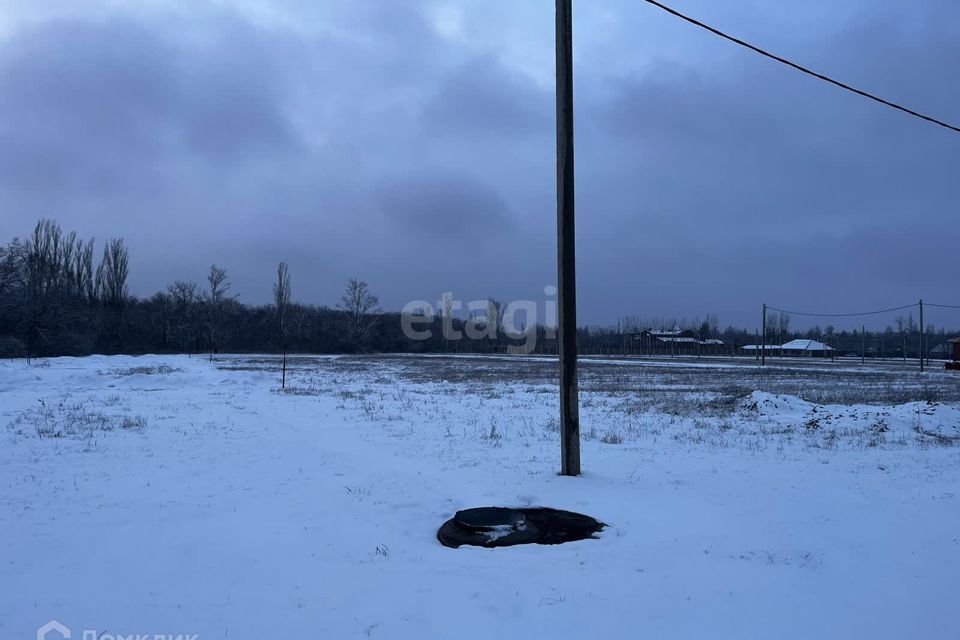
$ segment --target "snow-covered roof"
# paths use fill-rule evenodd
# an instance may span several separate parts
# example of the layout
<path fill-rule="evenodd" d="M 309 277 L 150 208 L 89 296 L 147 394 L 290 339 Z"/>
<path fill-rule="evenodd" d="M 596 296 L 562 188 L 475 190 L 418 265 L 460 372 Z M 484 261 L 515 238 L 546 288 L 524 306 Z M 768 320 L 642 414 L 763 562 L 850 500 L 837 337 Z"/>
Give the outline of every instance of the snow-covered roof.
<path fill-rule="evenodd" d="M 833 348 L 821 342 L 814 340 L 797 339 L 784 344 L 779 347 L 784 350 L 817 351 L 832 351 Z"/>
<path fill-rule="evenodd" d="M 761 350 L 761 346 L 754 344 L 749 344 L 741 347 L 741 349 L 746 350 Z M 780 345 L 767 344 L 762 347 L 766 350 L 775 350 L 780 348 Z"/>

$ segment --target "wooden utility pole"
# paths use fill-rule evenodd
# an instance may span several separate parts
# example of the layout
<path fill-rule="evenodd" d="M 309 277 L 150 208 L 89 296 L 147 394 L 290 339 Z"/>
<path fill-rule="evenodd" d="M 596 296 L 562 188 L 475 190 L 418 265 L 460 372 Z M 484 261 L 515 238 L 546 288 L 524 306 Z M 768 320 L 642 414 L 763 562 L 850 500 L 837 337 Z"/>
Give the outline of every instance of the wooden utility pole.
<path fill-rule="evenodd" d="M 922 298 L 919 302 L 919 312 L 920 334 L 919 356 L 920 360 L 920 371 L 924 372 L 924 344 L 925 340 L 924 317 L 924 310 Z"/>
<path fill-rule="evenodd" d="M 561 474 L 571 476 L 580 475 L 580 441 L 578 393 L 575 250 L 574 143 L 572 25 L 572 0 L 556 0 L 556 89 L 557 111 L 557 214 L 558 252 L 558 332 L 560 387 Z"/>
<path fill-rule="evenodd" d="M 867 363 L 867 329 L 866 325 L 860 325 L 860 365 L 861 367 Z"/>
<path fill-rule="evenodd" d="M 762 331 L 761 354 L 761 366 L 765 365 L 766 346 L 767 328 L 766 316 L 767 314 L 767 306 L 764 302 L 762 309 Z"/>

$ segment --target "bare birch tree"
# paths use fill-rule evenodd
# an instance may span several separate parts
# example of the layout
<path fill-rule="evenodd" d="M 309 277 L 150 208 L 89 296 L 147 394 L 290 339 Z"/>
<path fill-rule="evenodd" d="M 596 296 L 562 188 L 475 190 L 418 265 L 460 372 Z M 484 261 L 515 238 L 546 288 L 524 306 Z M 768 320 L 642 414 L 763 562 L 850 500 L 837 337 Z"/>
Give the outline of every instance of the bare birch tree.
<path fill-rule="evenodd" d="M 291 282 L 288 267 L 285 262 L 280 262 L 277 271 L 277 280 L 273 288 L 274 299 L 278 320 L 279 337 L 281 342 L 282 354 L 282 389 L 285 389 L 286 367 L 286 351 L 287 347 L 286 343 L 288 314 L 291 296 Z"/>

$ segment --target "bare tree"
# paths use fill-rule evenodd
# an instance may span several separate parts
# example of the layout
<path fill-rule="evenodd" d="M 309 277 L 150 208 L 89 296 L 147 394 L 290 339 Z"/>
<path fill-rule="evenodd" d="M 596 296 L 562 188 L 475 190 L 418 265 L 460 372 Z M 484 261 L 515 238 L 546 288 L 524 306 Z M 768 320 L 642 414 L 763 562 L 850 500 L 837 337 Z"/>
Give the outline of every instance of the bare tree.
<path fill-rule="evenodd" d="M 769 312 L 767 319 L 767 336 L 769 341 L 774 344 L 779 344 L 787 341 L 790 323 L 790 317 L 788 313 Z"/>
<path fill-rule="evenodd" d="M 623 333 L 637 333 L 642 329 L 643 322 L 638 315 L 626 315 L 620 320 Z"/>
<path fill-rule="evenodd" d="M 293 312 L 293 320 L 296 327 L 296 334 L 298 339 L 302 339 L 304 334 L 305 330 L 309 329 L 309 321 L 308 308 L 303 305 L 294 305 Z"/>
<path fill-rule="evenodd" d="M 286 367 L 286 352 L 287 318 L 291 296 L 291 288 L 290 277 L 288 267 L 285 262 L 280 262 L 277 271 L 277 280 L 273 288 L 274 300 L 277 311 L 279 334 L 283 356 L 282 359 L 282 389 L 285 389 Z"/>
<path fill-rule="evenodd" d="M 210 268 L 207 278 L 209 288 L 207 292 L 208 312 L 207 322 L 210 345 L 210 362 L 218 349 L 218 335 L 227 293 L 231 285 L 225 269 L 220 268 L 213 264 Z"/>
<path fill-rule="evenodd" d="M 199 342 L 200 324 L 198 309 L 200 298 L 197 283 L 182 281 L 176 281 L 168 287 L 168 299 L 170 307 L 169 314 L 172 319 L 172 327 L 173 333 L 181 349 L 188 353 L 193 350 L 195 343 Z"/>
<path fill-rule="evenodd" d="M 0 247 L 0 297 L 5 297 L 11 294 L 24 277 L 24 269 L 26 261 L 26 248 L 15 238 L 7 247 Z"/>
<path fill-rule="evenodd" d="M 505 332 L 506 320 L 510 305 L 510 302 L 504 303 L 492 297 L 487 298 L 486 327 L 487 336 L 496 342 Z"/>
<path fill-rule="evenodd" d="M 104 249 L 104 254 L 100 264 L 97 269 L 96 284 L 101 299 L 106 306 L 117 309 L 122 308 L 128 297 L 127 280 L 129 267 L 128 254 L 122 238 L 110 239 Z"/>
<path fill-rule="evenodd" d="M 95 304 L 97 292 L 93 266 L 94 241 L 90 240 L 85 243 L 79 242 L 74 256 L 73 267 L 74 289 L 77 295 L 85 301 L 91 307 Z"/>
<path fill-rule="evenodd" d="M 49 293 L 53 291 L 60 276 L 59 260 L 62 231 L 58 224 L 50 220 L 41 220 L 36 225 L 32 235 L 27 241 L 25 246 L 26 254 L 26 275 L 28 294 L 32 302 L 36 303 L 45 299 Z"/>
<path fill-rule="evenodd" d="M 24 244 L 14 241 L 6 251 L 4 272 L 17 275 L 17 304 L 23 322 L 22 331 L 29 351 L 35 348 L 47 348 L 61 353 L 75 349 L 77 335 L 91 334 L 93 316 L 89 309 L 95 301 L 92 264 L 93 242 L 82 242 L 75 232 L 65 233 L 57 223 L 51 220 L 40 220 Z M 9 283 L 0 282 L 0 294 L 9 287 Z M 6 296 L 5 307 L 13 300 Z"/>
<path fill-rule="evenodd" d="M 364 348 L 366 341 L 379 320 L 380 307 L 378 298 L 370 292 L 367 283 L 351 278 L 338 306 L 342 310 L 347 314 L 350 338 L 358 349 Z"/>
<path fill-rule="evenodd" d="M 453 328 L 453 306 L 454 306 L 452 293 L 444 293 L 442 299 L 442 317 L 444 352 L 449 351 L 449 338 Z"/>
<path fill-rule="evenodd" d="M 778 319 L 777 327 L 781 340 L 786 341 L 789 336 L 790 318 L 789 314 L 785 312 L 781 312 Z"/>

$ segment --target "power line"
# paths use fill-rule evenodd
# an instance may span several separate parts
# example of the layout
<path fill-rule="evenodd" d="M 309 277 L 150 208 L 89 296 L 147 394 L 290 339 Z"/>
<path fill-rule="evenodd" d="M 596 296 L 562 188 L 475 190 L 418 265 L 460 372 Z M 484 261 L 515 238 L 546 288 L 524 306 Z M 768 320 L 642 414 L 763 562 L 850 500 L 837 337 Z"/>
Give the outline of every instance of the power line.
<path fill-rule="evenodd" d="M 960 309 L 960 305 L 948 305 L 928 303 L 925 302 L 924 305 L 927 306 L 940 308 L 959 309 Z"/>
<path fill-rule="evenodd" d="M 850 317 L 882 314 L 912 308 L 918 306 L 918 303 L 906 305 L 887 309 L 854 313 L 810 313 L 791 311 L 777 308 L 770 306 L 765 307 L 769 310 L 777 311 L 793 315 L 815 317 Z"/>
<path fill-rule="evenodd" d="M 905 113 L 959 133 L 960 128 L 937 119 L 884 99 L 819 73 L 732 36 L 702 22 L 679 12 L 655 0 L 643 0 L 683 20 L 708 31 L 720 37 L 747 48 L 759 54 L 793 68 L 799 71 L 841 88 Z"/>

